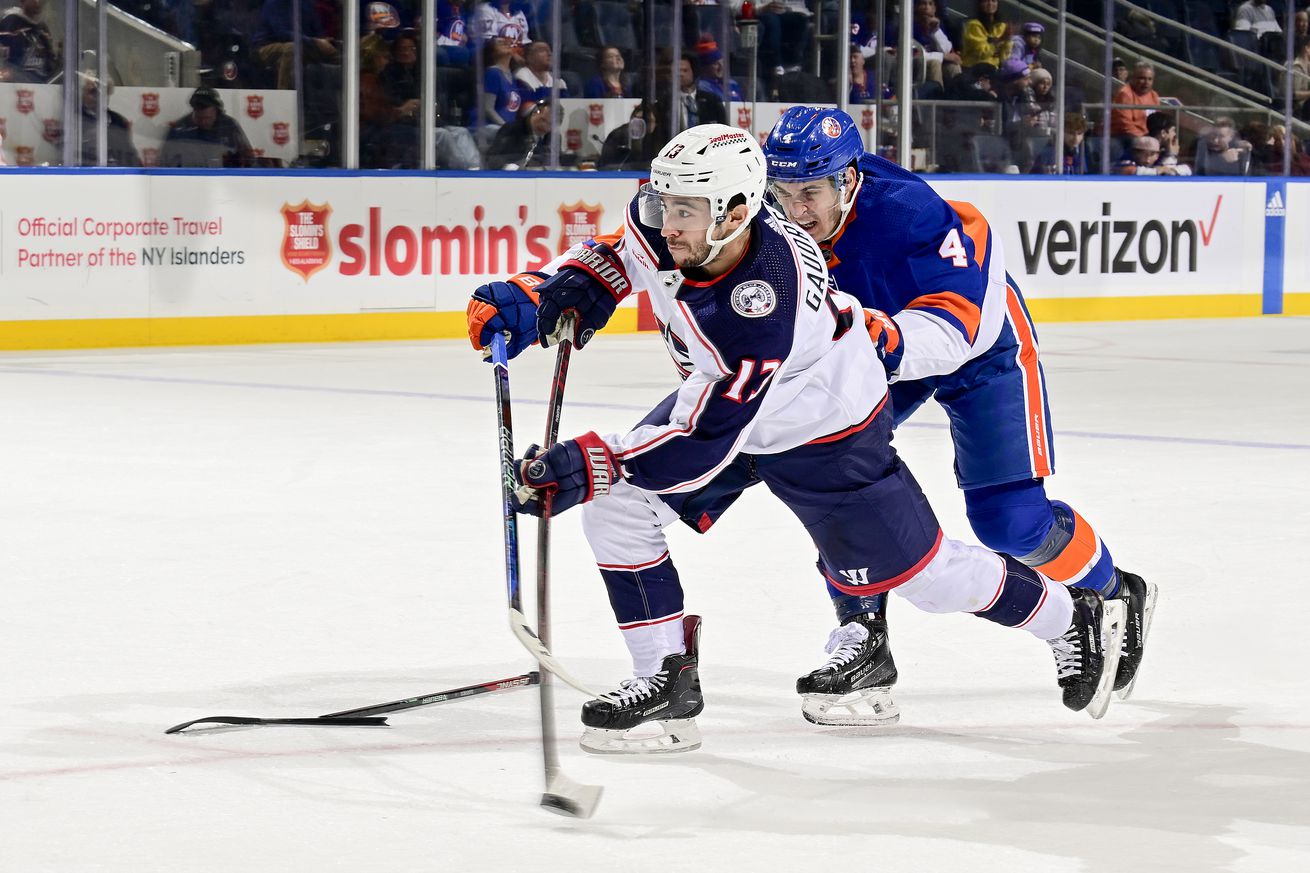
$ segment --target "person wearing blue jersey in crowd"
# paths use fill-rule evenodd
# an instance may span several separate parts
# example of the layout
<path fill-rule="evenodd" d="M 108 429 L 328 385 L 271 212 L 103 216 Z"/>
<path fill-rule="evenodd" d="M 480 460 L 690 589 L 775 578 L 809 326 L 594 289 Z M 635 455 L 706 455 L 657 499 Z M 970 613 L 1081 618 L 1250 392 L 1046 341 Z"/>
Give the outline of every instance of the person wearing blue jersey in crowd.
<path fill-rule="evenodd" d="M 864 150 L 860 131 L 850 116 L 839 110 L 796 106 L 783 113 L 765 143 L 772 196 L 786 214 L 820 244 L 835 284 L 861 301 L 888 375 L 896 423 L 902 422 L 933 397 L 950 416 L 957 479 L 974 532 L 985 546 L 1013 557 L 1054 581 L 1124 600 L 1130 619 L 1115 686 L 1123 697 L 1129 693 L 1141 658 L 1157 587 L 1116 568 L 1109 549 L 1090 523 L 1068 504 L 1048 498 L 1044 482 L 1054 471 L 1053 435 L 1036 333 L 1019 288 L 1006 269 L 1000 239 L 981 212 L 969 203 L 944 200 L 920 177 Z M 868 645 L 890 666 L 892 659 L 886 639 L 885 597 L 866 598 L 841 580 L 830 580 L 828 588 L 843 624 L 864 615 L 875 616 Z"/>
<path fill-rule="evenodd" d="M 861 589 L 857 601 L 892 590 L 929 613 L 966 612 L 1050 642 L 1066 707 L 1099 717 L 1110 697 L 1123 631 L 1124 606 L 1088 589 L 1067 589 L 1015 560 L 945 537 L 918 485 L 892 446 L 888 383 L 858 301 L 831 285 L 823 253 L 812 238 L 765 203 L 765 157 L 751 133 L 714 123 L 685 130 L 662 146 L 619 231 L 575 246 L 542 268 L 478 287 L 468 305 L 469 339 L 479 350 L 505 332 L 508 355 L 565 338 L 583 349 L 631 290 L 645 290 L 664 342 L 683 379 L 681 385 L 627 433 L 588 433 L 541 449 L 531 446 L 515 469 L 517 510 L 540 515 L 545 496 L 556 514 L 582 504 L 582 522 L 633 664 L 633 676 L 614 691 L 583 704 L 584 749 L 600 753 L 690 751 L 701 743 L 694 721 L 704 705 L 698 673 L 697 619 L 684 613 L 683 589 L 663 530 L 679 520 L 704 533 L 745 487 L 761 482 L 796 515 L 812 538 L 824 577 Z M 803 715 L 822 725 L 859 723 L 854 711 L 864 695 L 844 666 L 868 632 L 857 622 L 838 629 L 830 638 L 828 663 L 802 680 Z M 745 604 L 758 581 L 733 572 L 722 582 L 744 586 Z M 657 736 L 629 733 L 653 721 L 663 732 Z M 759 620 L 757 604 L 743 607 L 743 620 Z"/>

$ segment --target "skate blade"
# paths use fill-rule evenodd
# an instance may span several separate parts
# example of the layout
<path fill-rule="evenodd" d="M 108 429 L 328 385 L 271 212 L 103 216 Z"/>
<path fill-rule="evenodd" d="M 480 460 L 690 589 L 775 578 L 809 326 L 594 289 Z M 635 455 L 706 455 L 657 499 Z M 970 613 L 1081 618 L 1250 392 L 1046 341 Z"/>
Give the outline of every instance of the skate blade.
<path fill-rule="evenodd" d="M 1148 583 L 1146 601 L 1143 608 L 1142 631 L 1142 655 L 1144 659 L 1145 645 L 1148 638 L 1154 610 L 1158 594 L 1158 586 L 1153 583 Z M 1132 694 L 1141 671 L 1141 662 L 1139 661 L 1137 669 L 1129 683 L 1123 688 L 1114 693 L 1120 701 L 1127 700 Z"/>
<path fill-rule="evenodd" d="M 876 687 L 856 691 L 844 695 L 802 694 L 802 716 L 812 724 L 837 726 L 890 726 L 896 724 L 900 717 L 899 709 L 892 697 L 890 687 Z"/>
<path fill-rule="evenodd" d="M 578 743 L 584 751 L 594 754 L 630 755 L 635 754 L 664 754 L 688 752 L 699 748 L 702 744 L 702 737 L 694 719 L 678 719 L 650 722 L 628 730 L 587 728 Z M 647 728 L 652 725 L 658 727 L 662 733 L 652 736 L 631 736 L 632 732 Z"/>
<path fill-rule="evenodd" d="M 1126 605 L 1118 600 L 1104 602 L 1101 628 L 1103 653 L 1103 668 L 1096 692 L 1086 709 L 1092 719 L 1101 719 L 1106 712 L 1113 694 L 1113 686 L 1126 628 Z"/>

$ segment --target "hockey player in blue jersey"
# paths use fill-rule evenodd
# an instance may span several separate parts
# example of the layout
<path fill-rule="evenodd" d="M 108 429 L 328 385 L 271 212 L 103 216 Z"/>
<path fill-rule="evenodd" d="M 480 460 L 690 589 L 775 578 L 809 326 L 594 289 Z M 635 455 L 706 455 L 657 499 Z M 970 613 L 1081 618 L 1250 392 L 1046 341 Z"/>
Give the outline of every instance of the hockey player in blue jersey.
<path fill-rule="evenodd" d="M 702 532 L 745 487 L 761 481 L 804 523 L 817 548 L 822 575 L 865 599 L 893 590 L 929 613 L 966 611 L 1005 626 L 1024 629 L 1053 647 L 1066 706 L 1100 717 L 1108 703 L 1123 630 L 1123 606 L 1089 589 L 1068 590 L 1011 558 L 946 538 L 912 475 L 892 449 L 888 390 L 875 344 L 864 328 L 858 302 L 832 287 L 820 248 L 804 231 L 764 204 L 766 174 L 763 152 L 751 134 L 723 125 L 702 125 L 680 133 L 651 164 L 650 180 L 629 205 L 621 233 L 573 248 L 540 271 L 479 287 L 469 305 L 470 340 L 479 348 L 504 331 L 517 352 L 537 338 L 546 346 L 564 330 L 582 347 L 633 287 L 647 291 L 668 349 L 685 377 L 680 387 L 627 434 L 588 434 L 526 453 L 519 470 L 522 512 L 538 512 L 540 494 L 549 492 L 556 514 L 583 503 L 583 525 L 633 662 L 633 679 L 583 707 L 583 748 L 595 752 L 686 751 L 701 744 L 694 718 L 704 706 L 697 670 L 698 618 L 684 614 L 683 590 L 666 542 L 664 528 L 681 519 Z M 807 698 L 813 720 L 842 724 L 848 697 L 826 681 L 840 672 L 834 665 Z M 630 730 L 651 721 L 663 728 L 657 737 L 632 737 Z M 832 648 L 837 654 L 859 642 L 839 631 Z"/>
<path fill-rule="evenodd" d="M 1114 686 L 1122 698 L 1131 693 L 1156 597 L 1156 588 L 1133 574 L 1117 570 L 1109 550 L 1090 524 L 1069 505 L 1047 498 L 1043 480 L 1054 472 L 1053 436 L 1036 333 L 1017 285 L 1007 273 L 1000 239 L 972 204 L 943 200 L 923 179 L 878 156 L 866 154 L 855 122 L 844 111 L 797 106 L 786 110 L 764 143 L 772 196 L 781 209 L 821 246 L 838 287 L 861 300 L 890 382 L 897 425 L 933 396 L 950 416 L 957 479 L 973 530 L 981 542 L 1056 581 L 1125 601 L 1129 626 Z M 870 631 L 864 656 L 883 663 L 882 674 L 896 677 L 887 638 L 883 596 L 860 602 L 839 580 L 829 584 L 840 621 L 865 623 Z"/>

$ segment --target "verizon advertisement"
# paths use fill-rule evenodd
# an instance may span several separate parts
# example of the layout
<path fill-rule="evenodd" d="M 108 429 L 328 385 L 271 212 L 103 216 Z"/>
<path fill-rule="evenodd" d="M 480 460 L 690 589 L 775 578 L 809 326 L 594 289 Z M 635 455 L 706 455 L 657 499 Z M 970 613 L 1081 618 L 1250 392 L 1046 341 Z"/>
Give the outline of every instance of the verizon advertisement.
<path fill-rule="evenodd" d="M 1263 279 L 1265 187 L 1262 183 L 1182 182 L 1153 180 L 1148 182 L 964 181 L 932 180 L 933 187 L 947 199 L 970 201 L 987 216 L 1003 241 L 1008 271 L 1028 297 L 1061 297 L 1238 294 L 1260 294 Z"/>

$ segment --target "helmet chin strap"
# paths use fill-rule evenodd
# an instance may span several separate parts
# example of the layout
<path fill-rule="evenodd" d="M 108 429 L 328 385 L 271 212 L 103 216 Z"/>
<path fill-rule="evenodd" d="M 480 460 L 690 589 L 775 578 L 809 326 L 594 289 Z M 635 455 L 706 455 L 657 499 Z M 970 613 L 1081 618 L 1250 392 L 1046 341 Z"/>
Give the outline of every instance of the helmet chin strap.
<path fill-rule="evenodd" d="M 750 221 L 744 221 L 731 233 L 725 238 L 718 240 L 712 238 L 713 231 L 727 218 L 726 213 L 723 218 L 711 224 L 706 230 L 706 241 L 710 248 L 709 252 L 705 259 L 693 267 L 702 268 L 717 258 L 723 248 L 741 235 L 749 227 Z"/>
<path fill-rule="evenodd" d="M 863 176 L 856 168 L 856 181 L 848 196 L 844 197 L 838 208 L 839 212 L 839 218 L 834 227 L 832 233 L 822 241 L 827 244 L 839 232 L 846 222 L 848 215 L 856 200 L 863 183 Z"/>

